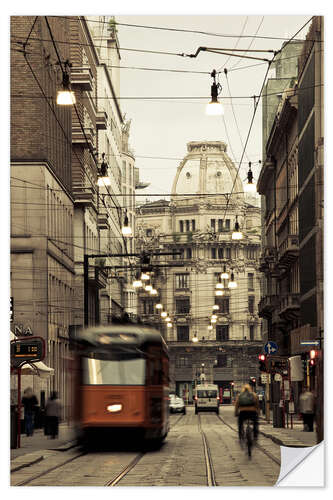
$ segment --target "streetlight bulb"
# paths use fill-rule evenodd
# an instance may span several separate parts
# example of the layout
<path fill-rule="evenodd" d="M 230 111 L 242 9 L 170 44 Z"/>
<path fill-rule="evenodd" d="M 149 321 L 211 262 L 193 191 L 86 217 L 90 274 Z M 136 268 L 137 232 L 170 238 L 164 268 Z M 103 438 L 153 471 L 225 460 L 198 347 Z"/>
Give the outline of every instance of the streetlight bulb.
<path fill-rule="evenodd" d="M 212 325 L 208 325 L 207 329 L 208 327 L 208 330 L 212 330 L 213 328 L 213 326 Z"/>
<path fill-rule="evenodd" d="M 226 271 L 226 267 L 224 264 L 223 272 L 221 274 L 221 279 L 227 279 L 229 278 L 229 274 Z"/>
<path fill-rule="evenodd" d="M 244 187 L 244 191 L 248 193 L 256 193 L 256 184 L 252 183 L 246 183 Z"/>
<path fill-rule="evenodd" d="M 145 291 L 150 292 L 151 292 L 152 288 L 153 289 L 152 285 L 148 284 L 145 286 Z"/>
<path fill-rule="evenodd" d="M 219 310 L 219 305 L 215 304 L 214 304 L 212 308 L 214 310 Z"/>
<path fill-rule="evenodd" d="M 167 325 L 168 328 L 171 328 L 172 327 L 172 323 L 168 322 Z"/>
<path fill-rule="evenodd" d="M 142 272 L 141 276 L 141 280 L 144 281 L 148 281 L 150 278 L 151 277 L 147 274 L 143 272 Z"/>
<path fill-rule="evenodd" d="M 132 284 L 132 285 L 134 288 L 138 288 L 142 287 L 142 281 L 139 279 L 135 279 Z"/>
<path fill-rule="evenodd" d="M 123 236 L 131 236 L 132 234 L 132 230 L 130 226 L 129 227 L 129 222 L 127 214 L 126 216 L 125 214 L 124 223 L 122 227 L 122 232 Z"/>
<path fill-rule="evenodd" d="M 167 316 L 167 312 L 163 311 L 161 313 L 161 317 L 164 318 L 168 317 Z"/>
<path fill-rule="evenodd" d="M 158 309 L 162 309 L 163 307 L 164 306 L 160 303 L 159 303 L 154 306 Z"/>
<path fill-rule="evenodd" d="M 217 289 L 215 292 L 215 295 L 218 296 L 222 296 L 224 295 L 224 291 L 222 290 Z"/>
<path fill-rule="evenodd" d="M 195 334 L 193 338 L 192 339 L 193 344 L 194 343 L 198 342 L 198 338 Z"/>
<path fill-rule="evenodd" d="M 157 290 L 153 288 L 154 289 L 150 290 L 150 295 L 154 295 L 155 297 L 158 293 Z"/>
<path fill-rule="evenodd" d="M 235 274 L 231 273 L 231 279 L 228 284 L 228 288 L 231 289 L 237 288 L 237 284 L 235 280 L 234 279 L 234 275 Z"/>
<path fill-rule="evenodd" d="M 76 100 L 75 95 L 73 91 L 66 90 L 62 90 L 57 92 L 57 101 L 56 101 L 58 105 L 72 105 L 76 104 Z"/>
<path fill-rule="evenodd" d="M 215 101 L 211 100 L 206 106 L 206 114 L 209 116 L 220 116 L 224 115 L 224 110 L 222 105 L 219 101 Z"/>
<path fill-rule="evenodd" d="M 232 239 L 235 240 L 239 240 L 243 238 L 243 235 L 241 231 L 240 232 L 240 227 L 237 219 L 238 219 L 236 215 L 236 220 L 234 230 L 232 234 Z"/>

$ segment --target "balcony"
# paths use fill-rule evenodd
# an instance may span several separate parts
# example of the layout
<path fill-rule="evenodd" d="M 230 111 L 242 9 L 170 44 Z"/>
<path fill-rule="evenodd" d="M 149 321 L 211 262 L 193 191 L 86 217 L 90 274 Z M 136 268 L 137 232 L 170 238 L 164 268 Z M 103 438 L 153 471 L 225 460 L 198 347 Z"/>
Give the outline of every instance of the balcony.
<path fill-rule="evenodd" d="M 108 214 L 106 209 L 100 209 L 100 211 L 98 215 L 98 228 L 103 230 L 104 229 L 108 229 L 109 227 Z"/>
<path fill-rule="evenodd" d="M 97 267 L 90 266 L 89 269 L 88 275 L 89 285 L 90 285 L 99 289 L 105 288 L 107 284 L 107 282 L 108 276 L 107 271 Z"/>
<path fill-rule="evenodd" d="M 279 258 L 279 266 L 289 268 L 298 257 L 299 253 L 299 242 L 298 235 L 288 235 L 281 245 L 280 245 L 278 254 Z"/>
<path fill-rule="evenodd" d="M 99 130 L 106 130 L 107 128 L 107 113 L 103 111 L 98 111 L 96 115 L 96 129 Z"/>
<path fill-rule="evenodd" d="M 73 186 L 73 190 L 74 202 L 76 206 L 85 206 L 89 207 L 96 208 L 97 204 L 97 195 L 92 186 L 90 187 L 81 187 L 77 186 L 77 187 Z"/>
<path fill-rule="evenodd" d="M 299 318 L 300 312 L 299 294 L 289 294 L 280 297 L 279 316 L 285 321 L 290 321 Z"/>
<path fill-rule="evenodd" d="M 72 130 L 72 144 L 74 145 L 78 145 L 83 147 L 86 148 L 94 149 L 95 147 L 95 132 L 93 128 L 91 127 L 84 127 L 82 131 L 81 127 L 78 125 L 73 125 Z"/>
<path fill-rule="evenodd" d="M 71 83 L 71 87 L 75 92 L 75 90 L 88 91 L 92 91 L 93 87 L 93 76 L 90 68 L 84 67 L 77 67 L 71 69 L 70 79 Z"/>
<path fill-rule="evenodd" d="M 259 317 L 270 318 L 271 318 L 273 312 L 278 308 L 279 304 L 279 297 L 276 295 L 267 295 L 261 299 L 258 305 L 258 309 Z"/>

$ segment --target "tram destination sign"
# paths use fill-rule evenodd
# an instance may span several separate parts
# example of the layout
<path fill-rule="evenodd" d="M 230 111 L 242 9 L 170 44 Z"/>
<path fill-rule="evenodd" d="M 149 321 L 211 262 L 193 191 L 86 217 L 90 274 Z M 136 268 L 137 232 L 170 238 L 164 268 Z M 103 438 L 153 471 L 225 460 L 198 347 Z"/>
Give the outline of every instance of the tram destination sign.
<path fill-rule="evenodd" d="M 16 339 L 11 341 L 11 363 L 13 367 L 17 368 L 21 366 L 27 362 L 32 362 L 41 361 L 45 356 L 45 343 L 43 337 L 30 337 L 28 338 Z"/>

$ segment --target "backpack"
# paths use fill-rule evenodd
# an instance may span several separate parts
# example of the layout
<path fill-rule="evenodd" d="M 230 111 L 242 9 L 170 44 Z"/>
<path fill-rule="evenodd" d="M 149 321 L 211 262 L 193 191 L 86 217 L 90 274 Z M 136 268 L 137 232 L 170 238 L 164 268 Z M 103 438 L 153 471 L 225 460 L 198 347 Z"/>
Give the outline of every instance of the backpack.
<path fill-rule="evenodd" d="M 253 406 L 255 403 L 255 399 L 254 394 L 248 391 L 245 391 L 241 393 L 239 397 L 239 406 Z"/>

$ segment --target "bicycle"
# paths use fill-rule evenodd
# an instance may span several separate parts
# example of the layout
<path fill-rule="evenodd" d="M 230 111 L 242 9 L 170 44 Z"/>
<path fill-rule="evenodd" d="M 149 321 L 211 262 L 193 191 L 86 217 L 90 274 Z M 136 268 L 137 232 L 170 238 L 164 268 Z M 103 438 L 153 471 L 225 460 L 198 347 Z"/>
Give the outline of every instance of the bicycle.
<path fill-rule="evenodd" d="M 241 441 L 245 441 L 246 439 L 246 446 L 248 457 L 251 458 L 252 454 L 252 449 L 254 441 L 253 421 L 249 418 L 247 418 L 243 423 L 243 425 L 241 437 Z M 245 435 L 244 437 L 244 425 L 246 422 Z"/>

